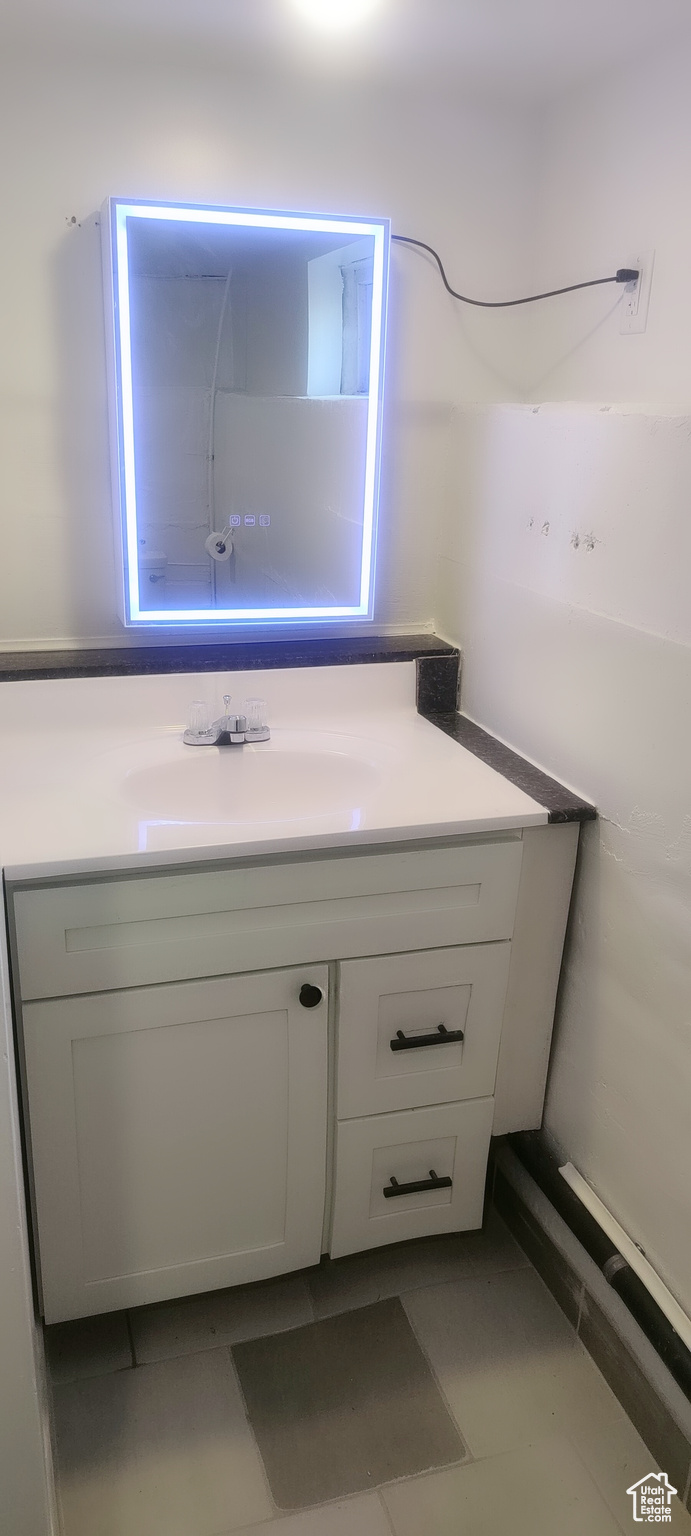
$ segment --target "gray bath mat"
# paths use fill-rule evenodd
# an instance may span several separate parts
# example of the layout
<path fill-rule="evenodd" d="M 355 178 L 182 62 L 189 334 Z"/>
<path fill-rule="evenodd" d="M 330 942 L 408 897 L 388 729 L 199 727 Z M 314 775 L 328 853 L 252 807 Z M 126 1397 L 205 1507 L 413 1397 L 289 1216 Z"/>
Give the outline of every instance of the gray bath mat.
<path fill-rule="evenodd" d="M 398 1297 L 275 1335 L 235 1345 L 232 1351 L 250 1418 L 276 1505 L 282 1509 L 298 1509 L 461 1460 L 466 1452 Z"/>

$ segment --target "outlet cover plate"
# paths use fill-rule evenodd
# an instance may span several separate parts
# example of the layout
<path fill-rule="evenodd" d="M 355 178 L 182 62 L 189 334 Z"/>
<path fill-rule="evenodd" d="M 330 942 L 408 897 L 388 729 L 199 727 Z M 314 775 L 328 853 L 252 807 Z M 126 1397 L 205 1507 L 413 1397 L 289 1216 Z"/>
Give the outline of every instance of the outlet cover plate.
<path fill-rule="evenodd" d="M 640 271 L 638 283 L 625 286 L 622 303 L 620 319 L 620 334 L 642 333 L 646 330 L 654 264 L 655 251 L 648 251 L 636 255 L 627 265 Z"/>

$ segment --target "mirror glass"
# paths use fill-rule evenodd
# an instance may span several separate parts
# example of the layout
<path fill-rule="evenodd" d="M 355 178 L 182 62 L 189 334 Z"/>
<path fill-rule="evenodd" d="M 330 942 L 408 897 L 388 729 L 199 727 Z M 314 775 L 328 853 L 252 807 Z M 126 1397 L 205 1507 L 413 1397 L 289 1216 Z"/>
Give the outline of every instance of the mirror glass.
<path fill-rule="evenodd" d="M 110 200 L 103 223 L 114 446 L 113 461 L 121 569 L 122 620 L 128 625 L 254 625 L 371 618 L 372 614 L 389 222 Z"/>

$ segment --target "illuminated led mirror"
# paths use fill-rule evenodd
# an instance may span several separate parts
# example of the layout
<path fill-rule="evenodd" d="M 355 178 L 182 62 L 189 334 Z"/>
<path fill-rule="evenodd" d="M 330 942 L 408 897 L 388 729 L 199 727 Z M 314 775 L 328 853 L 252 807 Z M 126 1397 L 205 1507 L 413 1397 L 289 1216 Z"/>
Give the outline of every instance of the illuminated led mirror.
<path fill-rule="evenodd" d="M 110 199 L 103 222 L 108 337 L 111 353 L 114 495 L 121 556 L 121 616 L 127 626 L 179 627 L 305 624 L 372 618 L 389 234 L 388 221 L 300 215 Z"/>

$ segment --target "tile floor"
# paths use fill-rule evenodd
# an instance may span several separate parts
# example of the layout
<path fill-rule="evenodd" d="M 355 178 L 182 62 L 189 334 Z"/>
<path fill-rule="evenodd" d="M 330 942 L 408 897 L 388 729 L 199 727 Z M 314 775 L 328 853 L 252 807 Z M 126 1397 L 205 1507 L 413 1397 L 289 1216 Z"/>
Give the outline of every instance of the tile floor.
<path fill-rule="evenodd" d="M 494 1212 L 482 1234 L 440 1238 L 328 1264 L 318 1271 L 241 1291 L 225 1292 L 48 1329 L 64 1536 L 448 1536 L 633 1536 L 634 1525 L 626 1487 L 655 1468 L 653 1459 L 542 1282 Z M 398 1295 L 469 1455 L 442 1470 L 424 1472 L 290 1514 L 276 1508 L 240 1388 L 231 1346 L 331 1317 Z M 676 1499 L 671 1530 L 691 1536 L 691 1519 Z M 305 1420 L 304 1439 L 310 1441 L 313 1425 Z"/>

